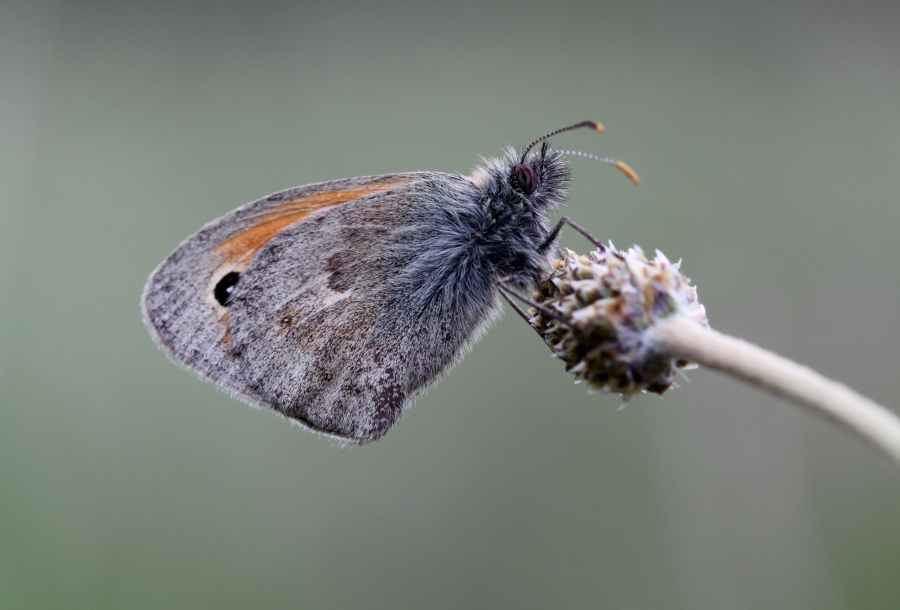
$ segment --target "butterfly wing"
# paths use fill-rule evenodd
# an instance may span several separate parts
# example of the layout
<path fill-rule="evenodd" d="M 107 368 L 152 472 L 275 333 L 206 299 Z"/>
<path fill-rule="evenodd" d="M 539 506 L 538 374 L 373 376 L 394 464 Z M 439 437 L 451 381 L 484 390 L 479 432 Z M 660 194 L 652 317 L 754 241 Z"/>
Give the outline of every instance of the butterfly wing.
<path fill-rule="evenodd" d="M 445 295 L 446 255 L 464 247 L 457 216 L 440 211 L 470 207 L 477 195 L 470 181 L 446 174 L 414 173 L 349 179 L 284 191 L 245 206 L 204 227 L 175 250 L 152 275 L 145 290 L 144 311 L 149 328 L 174 359 L 253 404 L 265 406 L 318 432 L 350 441 L 365 442 L 379 437 L 398 419 L 409 399 L 444 372 L 483 328 L 497 305 L 492 285 L 482 272 L 474 275 L 474 307 L 460 306 L 459 299 L 472 300 L 470 295 Z M 238 278 L 227 293 L 220 289 L 229 278 Z"/>

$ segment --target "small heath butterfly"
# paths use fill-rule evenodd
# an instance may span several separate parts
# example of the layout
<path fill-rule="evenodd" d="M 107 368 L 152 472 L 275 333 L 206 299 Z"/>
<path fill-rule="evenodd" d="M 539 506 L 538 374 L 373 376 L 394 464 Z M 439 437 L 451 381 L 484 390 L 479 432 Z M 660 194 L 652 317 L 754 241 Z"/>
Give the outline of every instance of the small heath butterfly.
<path fill-rule="evenodd" d="M 411 400 L 451 368 L 500 313 L 500 289 L 528 289 L 548 274 L 556 238 L 567 218 L 551 228 L 548 217 L 563 203 L 570 175 L 565 155 L 574 154 L 616 165 L 637 183 L 637 176 L 621 161 L 553 148 L 544 140 L 561 132 L 579 128 L 604 129 L 597 123 L 585 121 L 547 134 L 524 148 L 509 149 L 503 159 L 485 159 L 470 176 L 432 172 L 402 173 L 344 179 L 287 189 L 243 206 L 210 223 L 178 246 L 151 274 L 142 296 L 144 319 L 154 339 L 177 362 L 252 405 L 264 407 L 315 432 L 347 442 L 364 443 L 379 439 L 400 417 Z"/>

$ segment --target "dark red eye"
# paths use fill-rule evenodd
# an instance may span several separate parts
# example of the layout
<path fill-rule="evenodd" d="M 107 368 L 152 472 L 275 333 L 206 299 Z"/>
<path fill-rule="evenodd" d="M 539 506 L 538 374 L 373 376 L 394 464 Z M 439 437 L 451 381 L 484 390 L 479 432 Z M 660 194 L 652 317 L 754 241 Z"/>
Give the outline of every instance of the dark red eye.
<path fill-rule="evenodd" d="M 514 169 L 516 181 L 521 191 L 526 195 L 532 194 L 538 185 L 538 181 L 537 176 L 533 168 L 529 165 L 522 163 L 517 165 Z"/>

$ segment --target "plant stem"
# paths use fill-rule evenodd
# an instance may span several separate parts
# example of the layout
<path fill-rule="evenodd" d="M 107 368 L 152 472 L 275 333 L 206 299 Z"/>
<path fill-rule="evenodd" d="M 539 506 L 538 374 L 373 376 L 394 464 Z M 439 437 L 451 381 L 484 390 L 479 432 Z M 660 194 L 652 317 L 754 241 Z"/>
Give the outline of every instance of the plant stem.
<path fill-rule="evenodd" d="M 650 337 L 664 352 L 726 373 L 779 395 L 813 411 L 824 415 L 841 426 L 854 432 L 885 453 L 900 467 L 900 418 L 889 410 L 840 383 L 830 380 L 808 368 L 750 343 L 701 326 L 688 319 L 675 317 L 658 324 L 650 330 Z"/>

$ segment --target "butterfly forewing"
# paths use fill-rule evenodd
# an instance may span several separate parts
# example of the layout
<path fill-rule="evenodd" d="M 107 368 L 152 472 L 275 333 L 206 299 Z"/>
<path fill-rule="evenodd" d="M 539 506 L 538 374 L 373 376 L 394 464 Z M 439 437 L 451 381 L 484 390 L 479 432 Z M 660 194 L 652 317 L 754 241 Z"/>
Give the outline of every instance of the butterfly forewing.
<path fill-rule="evenodd" d="M 283 191 L 243 207 L 210 224 L 182 244 L 154 273 L 145 292 L 145 317 L 158 340 L 176 360 L 255 405 L 265 406 L 325 434 L 356 441 L 374 440 L 399 418 L 408 399 L 447 369 L 497 305 L 488 297 L 484 311 L 463 312 L 461 321 L 449 316 L 433 329 L 419 323 L 429 308 L 441 306 L 440 298 L 421 294 L 419 273 L 428 272 L 433 249 L 426 246 L 445 230 L 435 217 L 475 194 L 470 182 L 454 175 L 417 173 L 349 179 Z M 470 328 L 457 337 L 440 329 L 462 322 Z M 447 193 L 436 202 L 433 192 Z"/>

